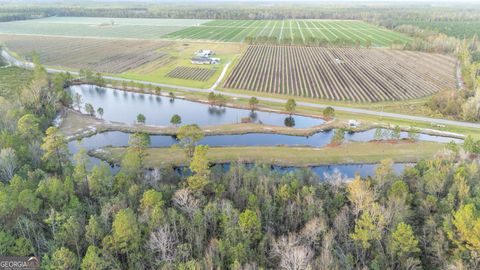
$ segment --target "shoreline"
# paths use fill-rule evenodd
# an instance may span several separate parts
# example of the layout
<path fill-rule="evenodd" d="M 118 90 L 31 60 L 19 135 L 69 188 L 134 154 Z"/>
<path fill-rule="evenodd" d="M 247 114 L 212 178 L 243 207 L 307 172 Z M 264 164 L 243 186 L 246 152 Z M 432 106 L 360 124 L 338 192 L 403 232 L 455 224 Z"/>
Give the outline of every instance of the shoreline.
<path fill-rule="evenodd" d="M 69 108 L 65 108 L 64 113 L 60 127 L 66 136 L 68 141 L 77 140 L 93 136 L 97 134 L 114 131 L 129 133 L 143 132 L 152 135 L 174 135 L 178 134 L 179 127 L 169 126 L 161 126 L 137 124 L 128 124 L 124 123 L 107 121 L 96 117 L 84 114 Z M 228 124 L 208 126 L 200 126 L 206 136 L 215 135 L 237 135 L 262 133 L 297 136 L 306 137 L 311 136 L 317 133 L 339 128 L 344 128 L 346 132 L 361 132 L 377 128 L 394 129 L 396 126 L 376 123 L 362 123 L 361 127 L 353 128 L 349 127 L 347 123 L 333 119 L 320 125 L 308 128 L 299 128 L 278 126 L 261 124 L 249 123 Z M 425 129 L 415 128 L 416 133 L 455 139 L 465 139 L 464 135 L 460 134 L 429 129 Z M 400 130 L 404 132 L 410 131 L 411 127 L 404 127 L 400 126 Z"/>

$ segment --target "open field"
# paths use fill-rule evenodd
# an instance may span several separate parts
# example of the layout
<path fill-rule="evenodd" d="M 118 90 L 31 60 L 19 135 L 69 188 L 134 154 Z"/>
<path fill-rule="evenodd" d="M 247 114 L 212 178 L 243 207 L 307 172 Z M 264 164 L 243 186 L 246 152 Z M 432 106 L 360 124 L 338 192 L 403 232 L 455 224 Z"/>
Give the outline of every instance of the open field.
<path fill-rule="evenodd" d="M 165 52 L 174 60 L 165 64 L 163 63 L 158 64 L 158 60 L 121 74 L 118 76 L 123 78 L 168 84 L 201 88 L 210 88 L 220 75 L 223 67 L 241 53 L 247 45 L 239 43 L 223 43 L 201 42 L 172 42 L 172 45 L 161 50 Z M 169 77 L 168 74 L 179 66 L 197 68 L 210 68 L 215 69 L 214 73 L 209 79 L 202 81 L 180 78 Z M 192 64 L 190 59 L 194 56 L 195 52 L 201 49 L 207 49 L 215 51 L 215 56 L 221 59 L 220 64 L 214 65 L 198 65 Z"/>
<path fill-rule="evenodd" d="M 397 23 L 404 25 L 412 25 L 417 26 L 421 28 L 433 30 L 442 33 L 462 39 L 465 37 L 470 38 L 475 35 L 480 36 L 480 21 L 428 21 L 406 20 L 401 20 Z"/>
<path fill-rule="evenodd" d="M 105 38 L 125 38 L 148 39 L 157 39 L 166 34 L 177 31 L 192 26 L 198 25 L 208 20 L 182 19 L 145 19 L 123 18 L 77 17 L 49 17 L 40 19 L 20 21 L 6 22 L 0 23 L 0 33 L 5 34 L 49 35 L 60 36 L 100 37 Z"/>
<path fill-rule="evenodd" d="M 266 41 L 280 43 L 307 44 L 319 43 L 322 44 L 338 44 L 345 43 L 366 45 L 367 42 L 371 42 L 375 46 L 388 46 L 394 43 L 407 43 L 411 39 L 403 35 L 359 21 L 333 20 L 213 20 L 200 25 L 191 27 L 167 34 L 163 37 L 175 39 L 191 39 L 212 40 L 228 42 L 242 42 L 247 39 L 255 41 Z"/>
<path fill-rule="evenodd" d="M 309 166 L 330 164 L 377 163 L 385 159 L 391 159 L 395 162 L 416 162 L 420 160 L 433 157 L 438 151 L 444 148 L 443 144 L 424 142 L 413 143 L 407 142 L 403 142 L 394 144 L 388 143 L 365 143 L 351 142 L 335 147 L 314 148 L 306 147 L 287 147 L 283 146 L 273 147 L 211 147 L 207 153 L 207 158 L 213 163 L 227 163 L 239 161 L 250 163 L 262 163 L 286 166 Z M 180 148 L 148 148 L 144 161 L 145 167 L 152 168 L 168 165 L 183 165 L 188 163 L 184 150 Z M 126 148 L 119 147 L 115 148 L 108 147 L 92 152 L 93 155 L 110 162 L 118 164 L 125 152 Z"/>
<path fill-rule="evenodd" d="M 0 43 L 4 43 L 11 52 L 28 58 L 33 51 L 39 54 L 43 64 L 49 67 L 75 71 L 84 68 L 129 79 L 203 88 L 211 87 L 220 74 L 223 66 L 244 50 L 245 45 L 238 43 L 182 42 L 169 41 L 112 39 L 30 36 L 0 35 Z M 207 49 L 214 50 L 217 57 L 221 59 L 220 64 L 202 66 L 202 69 L 211 69 L 209 77 L 204 80 L 198 80 L 188 77 L 176 78 L 168 75 L 178 67 L 199 68 L 198 65 L 191 64 L 190 58 L 200 49 Z"/>
<path fill-rule="evenodd" d="M 28 36 L 0 35 L 0 42 L 3 42 L 11 50 L 23 56 L 27 56 L 34 51 L 39 54 L 41 62 L 48 66 L 59 66 L 77 69 L 91 69 L 99 72 L 112 73 L 121 73 L 154 61 L 166 63 L 171 60 L 168 54 L 159 50 L 169 45 L 171 42 L 161 41 L 146 41 L 124 40 L 117 40 L 82 38 L 48 37 Z"/>
<path fill-rule="evenodd" d="M 169 77 L 184 79 L 188 79 L 193 80 L 204 81 L 208 80 L 215 72 L 215 69 L 209 68 L 202 68 L 192 67 L 178 66 L 166 75 Z"/>
<path fill-rule="evenodd" d="M 333 48 L 292 46 L 251 45 L 240 59 L 227 79 L 224 84 L 225 88 L 239 89 L 333 100 L 367 102 L 371 102 L 414 99 L 430 95 L 442 90 L 455 88 L 455 59 L 442 55 L 403 51 L 374 49 Z"/>
<path fill-rule="evenodd" d="M 48 18 L 0 23 L 0 34 L 44 35 L 82 37 L 123 38 L 146 39 L 153 39 L 166 38 L 170 39 L 205 40 L 228 42 L 242 42 L 246 40 L 274 43 L 311 44 L 354 44 L 365 45 L 370 42 L 373 46 L 389 46 L 394 43 L 408 43 L 412 39 L 402 34 L 398 33 L 360 21 L 336 20 L 206 20 L 184 19 L 144 19 L 122 18 L 72 17 L 48 17 Z"/>

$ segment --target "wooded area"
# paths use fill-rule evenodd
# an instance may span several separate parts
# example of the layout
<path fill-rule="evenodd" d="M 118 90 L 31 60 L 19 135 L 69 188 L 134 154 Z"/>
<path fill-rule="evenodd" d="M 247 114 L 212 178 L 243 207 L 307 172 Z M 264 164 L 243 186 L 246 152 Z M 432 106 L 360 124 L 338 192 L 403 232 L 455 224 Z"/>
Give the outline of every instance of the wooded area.
<path fill-rule="evenodd" d="M 0 122 L 2 126 L 0 161 L 0 251 L 3 255 L 40 255 L 44 269 L 118 269 L 169 268 L 188 269 L 209 268 L 232 269 L 262 267 L 288 269 L 318 269 L 385 268 L 400 269 L 456 267 L 476 268 L 478 264 L 480 214 L 478 205 L 480 170 L 477 162 L 471 159 L 480 153 L 480 142 L 467 138 L 462 147 L 450 143 L 438 158 L 420 162 L 397 177 L 392 169 L 392 162 L 387 160 L 379 166 L 374 177 L 347 182 L 338 174 L 329 175 L 323 183 L 307 169 L 284 174 L 271 170 L 270 166 L 259 164 L 247 169 L 242 164 L 233 164 L 228 171 L 210 167 L 206 154 L 209 147 L 194 145 L 203 136 L 196 125 L 183 126 L 178 136 L 190 160 L 190 174 L 179 174 L 168 167 L 146 172 L 142 168 L 149 137 L 143 134 L 130 135 L 130 146 L 122 160 L 120 172 L 113 176 L 107 165 L 97 165 L 89 169 L 86 151 L 78 151 L 72 163 L 65 138 L 56 127 L 47 127 L 62 103 L 70 107 L 72 100 L 63 89 L 69 79 L 68 75 L 48 76 L 35 58 L 37 65 L 30 83 L 26 82 L 20 93 L 3 99 Z"/>

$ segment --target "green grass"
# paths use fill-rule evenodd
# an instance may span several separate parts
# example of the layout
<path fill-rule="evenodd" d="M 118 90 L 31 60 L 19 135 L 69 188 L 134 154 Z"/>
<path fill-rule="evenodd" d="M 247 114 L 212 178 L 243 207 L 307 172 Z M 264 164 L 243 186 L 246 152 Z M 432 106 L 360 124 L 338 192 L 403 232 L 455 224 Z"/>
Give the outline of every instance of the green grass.
<path fill-rule="evenodd" d="M 444 148 L 442 144 L 427 142 L 420 142 L 416 143 L 404 142 L 394 144 L 388 143 L 362 143 L 353 142 L 334 147 L 315 148 L 305 147 L 286 147 L 282 146 L 268 147 L 211 147 L 207 154 L 207 158 L 213 163 L 228 163 L 237 161 L 241 161 L 249 163 L 262 163 L 286 166 L 309 166 L 331 164 L 347 164 L 370 163 L 377 163 L 385 159 L 391 159 L 395 162 L 414 162 L 431 157 L 440 150 Z M 183 165 L 188 163 L 184 150 L 179 148 L 148 148 L 146 156 L 144 160 L 144 164 L 146 168 L 159 167 L 166 165 Z M 107 147 L 93 153 L 96 157 L 118 164 L 127 149 L 122 147 L 114 148 Z"/>
<path fill-rule="evenodd" d="M 167 48 L 162 48 L 162 51 L 166 52 L 173 60 L 159 67 L 156 67 L 156 61 L 149 63 L 138 68 L 121 74 L 112 74 L 110 75 L 130 79 L 146 81 L 162 83 L 174 85 L 194 87 L 197 88 L 210 88 L 218 78 L 226 64 L 242 52 L 245 46 L 242 44 L 226 44 L 210 42 L 196 42 L 182 43 L 176 42 Z M 176 78 L 168 76 L 168 73 L 180 66 L 189 67 L 216 69 L 214 73 L 208 80 L 202 81 Z M 216 52 L 215 57 L 222 59 L 219 65 L 198 65 L 192 64 L 190 59 L 194 56 L 194 53 L 201 49 L 209 49 Z"/>
<path fill-rule="evenodd" d="M 354 43 L 356 42 L 365 45 L 369 39 L 374 46 L 388 46 L 394 43 L 408 43 L 411 39 L 406 36 L 369 24 L 359 21 L 333 20 L 223 20 L 213 20 L 200 25 L 191 27 L 167 34 L 163 37 L 173 39 L 213 40 L 227 42 L 243 42 L 248 36 L 255 39 L 266 38 L 280 42 L 288 40 L 295 44 L 306 44 L 313 40 L 317 40 L 324 44 L 332 44 L 344 42 Z"/>
<path fill-rule="evenodd" d="M 0 96 L 7 98 L 11 98 L 14 93 L 18 92 L 29 83 L 33 75 L 31 71 L 15 67 L 5 67 L 0 69 Z"/>
<path fill-rule="evenodd" d="M 120 38 L 157 39 L 166 34 L 180 30 L 188 27 L 207 22 L 207 20 L 185 19 L 144 19 L 122 18 L 64 17 L 50 17 L 40 19 L 20 21 L 6 22 L 0 23 L 0 33 L 7 34 L 21 34 L 44 35 L 67 36 L 96 37 Z"/>
<path fill-rule="evenodd" d="M 470 38 L 476 35 L 480 35 L 480 21 L 426 21 L 406 20 L 402 20 L 397 23 L 405 25 L 413 25 L 422 28 L 436 31 L 455 37 L 462 39 L 465 37 Z"/>

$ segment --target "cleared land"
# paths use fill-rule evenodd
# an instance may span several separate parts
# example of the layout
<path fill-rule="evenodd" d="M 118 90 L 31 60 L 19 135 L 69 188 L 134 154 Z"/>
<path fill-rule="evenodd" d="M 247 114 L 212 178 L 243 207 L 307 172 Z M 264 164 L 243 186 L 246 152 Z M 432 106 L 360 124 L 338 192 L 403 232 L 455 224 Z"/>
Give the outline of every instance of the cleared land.
<path fill-rule="evenodd" d="M 427 96 L 442 90 L 455 88 L 455 59 L 444 55 L 404 51 L 376 49 L 334 48 L 295 46 L 256 45 L 251 45 L 240 59 L 223 85 L 226 88 L 255 91 L 345 101 L 371 102 L 413 99 Z"/>
<path fill-rule="evenodd" d="M 157 40 L 100 39 L 96 38 L 52 37 L 43 37 L 28 35 L 0 35 L 0 43 L 4 43 L 9 50 L 17 55 L 28 58 L 34 50 L 40 56 L 42 63 L 49 67 L 75 71 L 84 68 L 132 80 L 137 80 L 203 88 L 211 87 L 220 73 L 225 64 L 244 51 L 246 45 L 239 43 L 184 42 Z M 167 76 L 170 72 L 179 67 L 199 68 L 198 65 L 191 64 L 191 59 L 197 51 L 203 49 L 209 49 L 215 51 L 217 57 L 221 59 L 220 64 L 207 66 L 213 70 L 213 74 L 207 80 L 194 80 L 190 78 L 180 78 Z M 201 68 L 207 68 L 206 64 Z"/>
<path fill-rule="evenodd" d="M 415 162 L 426 158 L 430 158 L 445 146 L 441 144 L 428 142 L 409 143 L 405 142 L 396 144 L 384 143 L 346 143 L 337 147 L 312 148 L 306 147 L 286 147 L 282 146 L 274 147 L 211 147 L 207 154 L 207 158 L 213 163 L 226 163 L 238 161 L 253 163 L 257 162 L 262 163 L 289 166 L 308 166 L 328 164 L 332 164 L 377 163 L 385 159 L 391 159 L 396 162 Z M 188 163 L 184 150 L 180 148 L 149 148 L 145 157 L 144 162 L 145 167 L 150 168 L 168 165 L 183 165 Z M 114 148 L 108 147 L 92 152 L 93 155 L 102 159 L 118 164 L 125 152 L 126 148 Z"/>
<path fill-rule="evenodd" d="M 166 34 L 177 31 L 192 26 L 198 25 L 208 20 L 184 19 L 146 19 L 124 18 L 69 17 L 50 17 L 40 19 L 20 21 L 6 22 L 0 23 L 0 33 L 7 34 L 53 35 L 58 36 L 72 36 L 114 38 L 157 39 Z"/>
<path fill-rule="evenodd" d="M 177 67 L 166 75 L 169 77 L 184 79 L 187 79 L 201 81 L 205 81 L 209 79 L 215 72 L 215 69 L 207 68 L 201 68 L 191 67 L 179 66 L 181 67 Z"/>
<path fill-rule="evenodd" d="M 166 52 L 158 51 L 171 44 L 167 41 L 152 41 L 118 40 L 83 38 L 46 37 L 28 36 L 0 35 L 0 42 L 3 42 L 11 50 L 24 56 L 27 56 L 34 51 L 39 54 L 42 63 L 49 66 L 59 66 L 77 69 L 91 69 L 99 72 L 112 73 L 121 73 L 141 66 L 147 63 L 153 62 L 160 63 L 167 63 L 171 60 L 169 56 Z"/>
<path fill-rule="evenodd" d="M 412 40 L 408 37 L 398 33 L 366 23 L 359 21 L 335 20 L 213 20 L 200 25 L 191 27 L 167 34 L 163 37 L 174 39 L 190 39 L 211 40 L 229 42 L 241 42 L 246 39 L 282 43 L 305 44 L 319 43 L 324 44 L 357 43 L 365 45 L 367 42 L 371 42 L 374 46 L 388 46 L 394 43 L 406 43 Z"/>
<path fill-rule="evenodd" d="M 118 76 L 128 79 L 140 80 L 175 85 L 187 86 L 199 88 L 210 88 L 220 74 L 225 64 L 232 60 L 235 56 L 240 54 L 244 50 L 246 46 L 240 43 L 227 43 L 195 42 L 172 42 L 172 45 L 161 51 L 166 51 L 174 60 L 166 64 L 161 63 L 160 65 L 155 61 L 124 73 Z M 168 74 L 178 66 L 199 68 L 199 65 L 191 64 L 191 59 L 197 51 L 202 49 L 209 49 L 215 51 L 215 56 L 221 59 L 220 64 L 214 65 L 209 65 L 216 71 L 208 80 L 202 81 L 188 79 L 169 77 Z M 202 68 L 207 68 L 205 64 Z"/>

